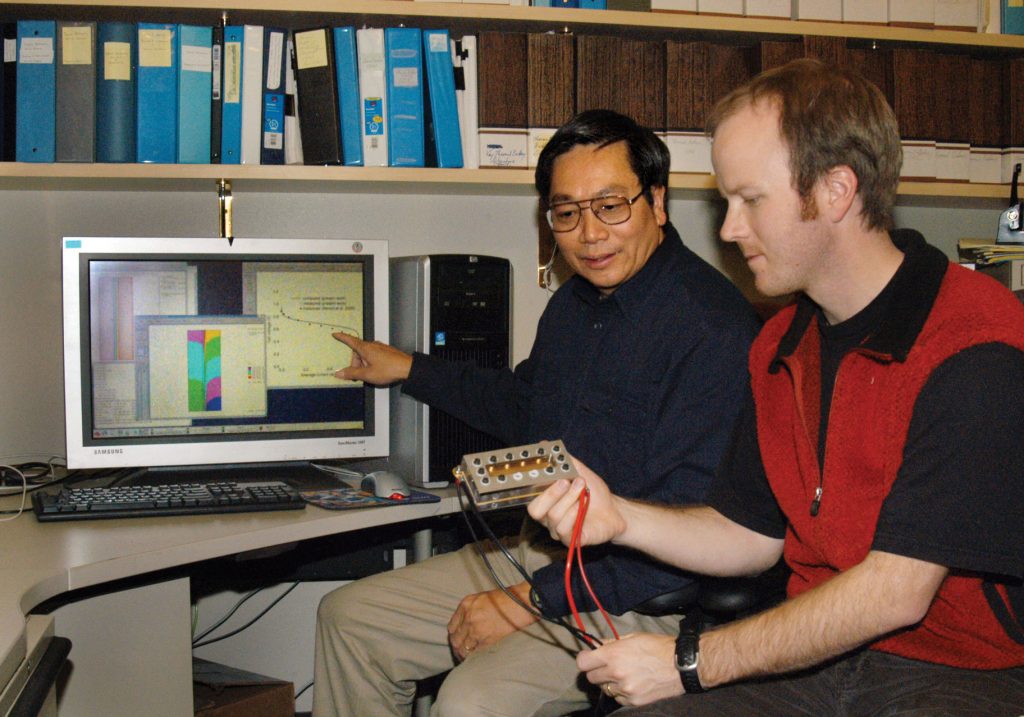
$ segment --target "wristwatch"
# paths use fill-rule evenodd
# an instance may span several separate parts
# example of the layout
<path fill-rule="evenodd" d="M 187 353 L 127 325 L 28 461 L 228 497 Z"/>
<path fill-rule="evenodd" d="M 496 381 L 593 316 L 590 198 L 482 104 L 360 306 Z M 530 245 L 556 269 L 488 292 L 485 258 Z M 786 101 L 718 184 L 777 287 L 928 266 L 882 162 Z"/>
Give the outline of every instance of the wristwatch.
<path fill-rule="evenodd" d="M 705 691 L 700 682 L 698 673 L 700 628 L 699 619 L 696 615 L 688 615 L 679 623 L 680 631 L 676 641 L 676 665 L 685 692 L 690 694 L 701 693 Z"/>

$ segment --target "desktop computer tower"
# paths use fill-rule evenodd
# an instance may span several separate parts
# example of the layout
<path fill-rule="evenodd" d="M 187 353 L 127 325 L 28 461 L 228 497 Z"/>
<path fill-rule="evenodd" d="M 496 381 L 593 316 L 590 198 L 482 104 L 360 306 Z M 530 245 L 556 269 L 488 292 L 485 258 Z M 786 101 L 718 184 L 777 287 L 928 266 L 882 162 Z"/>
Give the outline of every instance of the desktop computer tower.
<path fill-rule="evenodd" d="M 407 351 L 416 351 L 450 360 L 471 361 L 485 368 L 508 368 L 511 354 L 511 265 L 507 259 L 474 255 L 453 254 L 395 257 L 390 260 L 391 320 L 391 344 Z M 401 394 L 399 387 L 393 387 L 391 396 L 390 464 L 412 484 L 428 487 L 441 487 L 452 480 L 451 471 L 465 454 L 492 450 L 501 446 L 498 441 L 454 417 Z"/>

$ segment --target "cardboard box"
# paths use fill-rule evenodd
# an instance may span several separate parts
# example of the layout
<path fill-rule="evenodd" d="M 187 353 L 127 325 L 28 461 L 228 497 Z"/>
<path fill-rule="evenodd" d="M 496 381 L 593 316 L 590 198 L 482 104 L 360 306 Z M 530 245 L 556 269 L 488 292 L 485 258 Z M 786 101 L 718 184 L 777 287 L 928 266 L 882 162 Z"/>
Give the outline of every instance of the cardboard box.
<path fill-rule="evenodd" d="M 193 692 L 195 717 L 295 717 L 294 685 L 290 682 L 260 675 L 198 658 L 193 659 Z"/>

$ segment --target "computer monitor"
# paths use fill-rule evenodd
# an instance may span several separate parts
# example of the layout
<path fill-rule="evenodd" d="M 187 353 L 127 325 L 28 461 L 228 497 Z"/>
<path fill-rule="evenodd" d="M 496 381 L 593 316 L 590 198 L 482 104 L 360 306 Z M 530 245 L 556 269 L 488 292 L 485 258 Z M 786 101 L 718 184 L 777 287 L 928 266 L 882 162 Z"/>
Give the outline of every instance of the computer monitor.
<path fill-rule="evenodd" d="M 334 371 L 350 363 L 350 350 L 330 335 L 336 330 L 386 342 L 388 337 L 388 262 L 386 241 L 356 240 L 235 239 L 232 245 L 220 239 L 68 237 L 63 239 L 63 286 L 66 441 L 69 468 L 207 466 L 387 456 L 389 448 L 388 392 L 334 377 Z"/>

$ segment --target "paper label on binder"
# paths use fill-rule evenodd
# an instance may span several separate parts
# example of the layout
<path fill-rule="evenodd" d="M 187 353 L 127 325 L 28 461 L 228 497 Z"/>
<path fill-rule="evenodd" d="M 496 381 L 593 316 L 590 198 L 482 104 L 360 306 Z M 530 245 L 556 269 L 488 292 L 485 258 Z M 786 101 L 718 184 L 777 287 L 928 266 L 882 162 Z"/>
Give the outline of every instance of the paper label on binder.
<path fill-rule="evenodd" d="M 989 183 L 998 184 L 1002 181 L 1001 162 L 1002 153 L 1000 148 L 989 148 L 971 147 L 970 154 L 969 176 L 972 183 Z"/>
<path fill-rule="evenodd" d="M 131 61 L 131 48 L 130 43 L 120 42 L 105 42 L 103 50 L 104 56 L 104 80 L 130 81 Z"/>
<path fill-rule="evenodd" d="M 711 142 L 703 132 L 669 132 L 665 140 L 671 156 L 670 171 L 675 172 L 699 173 L 710 174 L 713 170 L 711 160 Z"/>
<path fill-rule="evenodd" d="M 266 86 L 267 90 L 275 91 L 280 89 L 282 85 L 282 60 L 284 37 L 284 33 L 274 32 L 271 35 L 268 45 L 268 56 L 266 60 L 267 73 Z M 324 45 L 326 48 L 326 41 Z"/>
<path fill-rule="evenodd" d="M 305 32 L 295 33 L 296 66 L 299 71 L 312 68 L 328 66 L 328 60 L 326 31 L 321 29 Z"/>
<path fill-rule="evenodd" d="M 41 38 L 23 38 L 21 42 L 20 55 L 19 60 L 21 64 L 53 64 L 54 60 L 54 47 L 53 38 L 39 37 Z"/>
<path fill-rule="evenodd" d="M 430 52 L 448 52 L 448 39 L 446 33 L 432 33 L 428 35 Z"/>
<path fill-rule="evenodd" d="M 418 68 L 414 67 L 399 67 L 393 69 L 393 83 L 394 87 L 405 87 L 414 88 L 419 85 L 419 75 Z"/>
<path fill-rule="evenodd" d="M 528 167 L 528 133 L 524 130 L 481 129 L 479 138 L 480 146 L 480 167 L 503 167 L 524 168 Z"/>
<path fill-rule="evenodd" d="M 184 71 L 207 73 L 212 73 L 212 49 L 209 47 L 182 45 L 181 64 L 181 69 Z"/>
<path fill-rule="evenodd" d="M 240 102 L 241 80 L 241 42 L 226 42 L 224 48 L 224 93 L 223 102 L 231 104 L 236 104 Z"/>
<path fill-rule="evenodd" d="M 93 61 L 92 48 L 92 28 L 87 26 L 70 26 L 61 28 L 62 54 L 62 65 L 91 65 Z"/>
<path fill-rule="evenodd" d="M 139 29 L 139 67 L 172 67 L 172 34 L 170 30 L 162 29 Z"/>
<path fill-rule="evenodd" d="M 924 140 L 920 141 L 910 140 L 903 140 L 902 144 L 904 159 L 900 179 L 936 179 L 936 142 Z"/>

